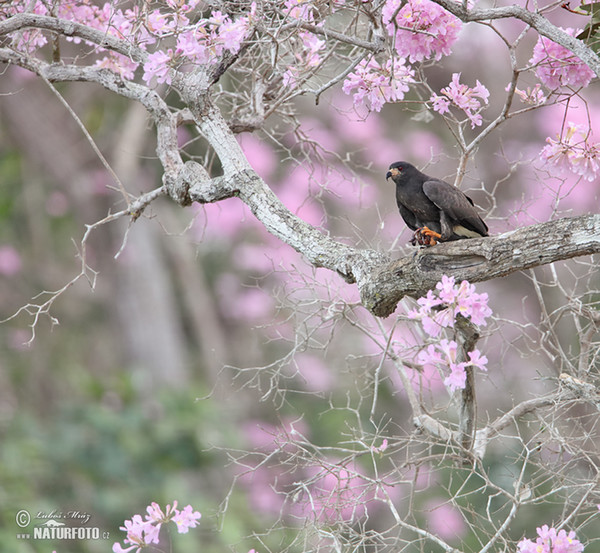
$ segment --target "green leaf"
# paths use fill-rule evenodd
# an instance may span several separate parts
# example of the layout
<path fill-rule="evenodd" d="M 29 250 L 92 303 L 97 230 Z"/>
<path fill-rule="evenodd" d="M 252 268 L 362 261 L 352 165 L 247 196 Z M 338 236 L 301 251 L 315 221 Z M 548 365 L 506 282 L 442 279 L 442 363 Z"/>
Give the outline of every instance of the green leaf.
<path fill-rule="evenodd" d="M 582 40 L 588 40 L 594 37 L 600 28 L 600 21 L 598 21 L 587 25 L 582 32 L 578 34 L 575 38 Z"/>
<path fill-rule="evenodd" d="M 589 15 L 596 16 L 600 15 L 600 2 L 594 2 L 587 4 L 582 4 L 578 7 L 570 11 L 580 13 L 583 11 L 582 15 Z"/>

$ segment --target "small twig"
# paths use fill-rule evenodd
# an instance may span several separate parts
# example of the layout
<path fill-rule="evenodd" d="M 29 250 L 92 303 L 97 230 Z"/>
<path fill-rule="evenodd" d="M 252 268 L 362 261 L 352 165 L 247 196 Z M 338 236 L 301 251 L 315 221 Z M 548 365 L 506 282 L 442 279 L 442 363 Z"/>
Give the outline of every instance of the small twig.
<path fill-rule="evenodd" d="M 41 292 L 32 298 L 33 301 L 42 296 L 48 296 L 47 300 L 41 303 L 29 303 L 21 307 L 12 315 L 3 320 L 0 320 L 0 324 L 7 322 L 14 319 L 25 312 L 34 318 L 30 324 L 31 334 L 25 345 L 29 346 L 36 338 L 36 328 L 42 316 L 47 315 L 53 325 L 59 324 L 59 320 L 51 315 L 50 311 L 55 301 L 82 278 L 87 280 L 92 290 L 95 289 L 97 274 L 87 263 L 87 242 L 92 232 L 101 226 L 126 216 L 131 216 L 130 226 L 141 214 L 146 207 L 155 199 L 166 194 L 165 186 L 158 188 L 139 197 L 130 203 L 128 208 L 108 215 L 104 218 L 92 224 L 86 225 L 86 230 L 80 243 L 77 256 L 81 262 L 80 272 L 58 290 Z M 126 244 L 128 228 L 119 251 L 115 254 L 115 259 L 121 254 Z"/>
<path fill-rule="evenodd" d="M 61 94 L 48 79 L 43 73 L 40 73 L 40 77 L 46 84 L 67 110 L 73 119 L 79 127 L 98 158 L 117 184 L 118 188 L 128 206 L 130 202 L 128 194 L 123 184 L 98 147 L 81 120 Z"/>
<path fill-rule="evenodd" d="M 374 373 L 373 390 L 373 396 L 370 414 L 370 420 L 373 421 L 377 404 L 380 379 L 380 374 L 385 361 L 387 359 L 395 329 L 398 321 L 396 318 L 396 321 L 389 331 L 389 335 L 383 352 L 381 356 L 380 361 Z M 381 321 L 378 321 L 381 329 Z"/>

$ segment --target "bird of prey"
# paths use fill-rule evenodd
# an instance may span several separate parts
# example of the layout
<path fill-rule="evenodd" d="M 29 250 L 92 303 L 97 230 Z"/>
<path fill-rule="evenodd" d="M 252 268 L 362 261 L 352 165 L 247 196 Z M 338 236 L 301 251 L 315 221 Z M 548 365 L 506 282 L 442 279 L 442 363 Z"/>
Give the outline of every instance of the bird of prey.
<path fill-rule="evenodd" d="M 401 215 L 408 227 L 415 232 L 411 242 L 430 247 L 438 242 L 451 241 L 461 239 L 488 236 L 488 228 L 475 209 L 473 201 L 456 187 L 441 180 L 424 174 L 409 163 L 401 161 L 392 163 L 386 175 L 386 180 L 391 178 L 396 185 L 396 200 Z"/>

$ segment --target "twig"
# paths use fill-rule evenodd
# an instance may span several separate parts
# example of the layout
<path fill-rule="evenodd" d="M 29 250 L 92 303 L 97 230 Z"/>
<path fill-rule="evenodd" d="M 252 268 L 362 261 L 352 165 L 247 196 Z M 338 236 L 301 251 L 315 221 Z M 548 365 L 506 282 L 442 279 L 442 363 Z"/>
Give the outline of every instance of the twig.
<path fill-rule="evenodd" d="M 82 132 L 102 164 L 113 178 L 117 185 L 128 207 L 130 202 L 129 196 L 120 179 L 106 159 L 87 130 L 84 124 L 68 103 L 60 93 L 48 79 L 45 75 L 41 74 L 40 76 L 53 93 L 67 110 Z"/>

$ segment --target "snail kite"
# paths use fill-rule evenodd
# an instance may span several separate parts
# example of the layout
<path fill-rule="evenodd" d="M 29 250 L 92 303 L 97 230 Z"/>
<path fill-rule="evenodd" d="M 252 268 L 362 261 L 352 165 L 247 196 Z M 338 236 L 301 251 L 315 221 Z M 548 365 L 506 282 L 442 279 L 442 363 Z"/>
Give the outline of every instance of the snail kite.
<path fill-rule="evenodd" d="M 396 186 L 396 200 L 401 215 L 408 227 L 415 232 L 411 243 L 428 246 L 435 245 L 436 243 L 461 239 L 488 236 L 488 227 L 477 213 L 472 200 L 457 188 L 441 180 L 426 175 L 407 162 L 402 161 L 391 164 L 385 179 L 392 179 Z"/>

